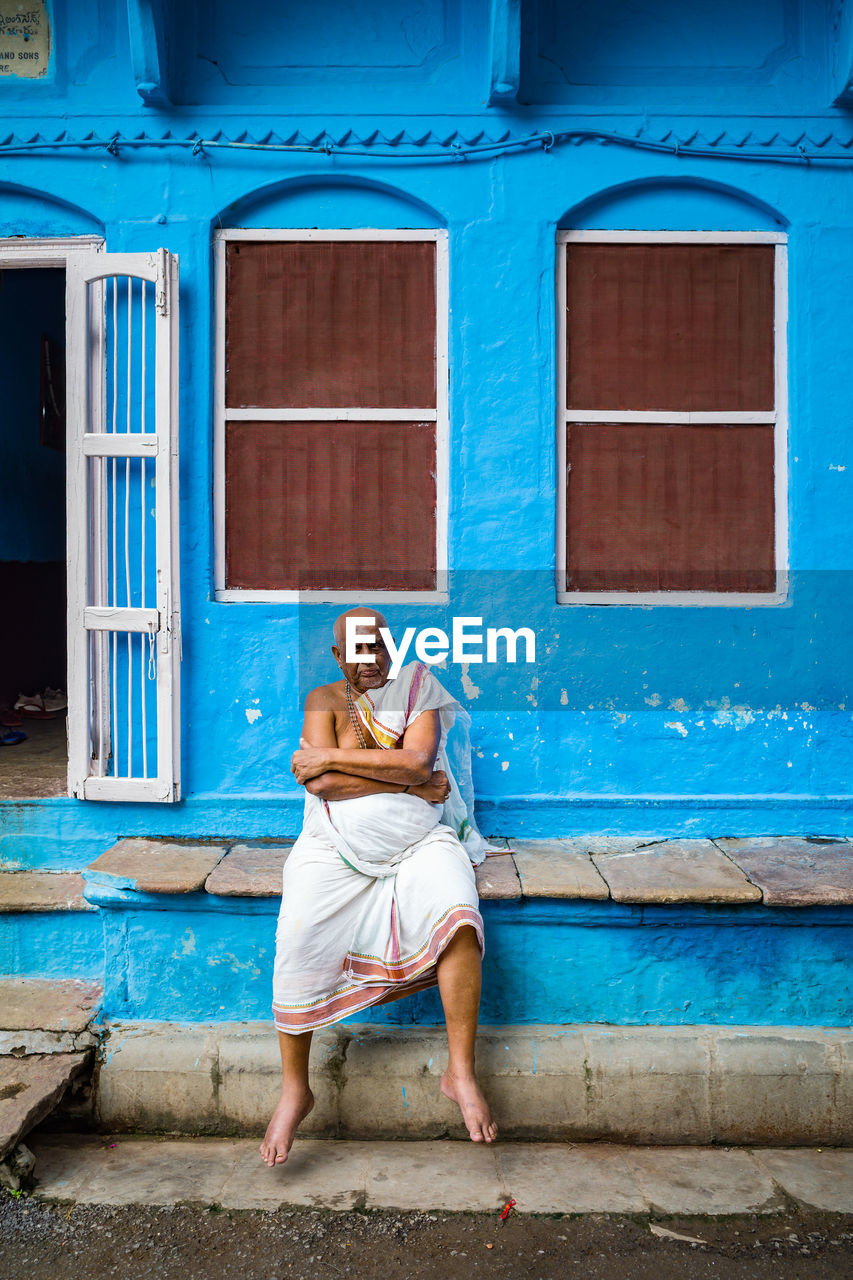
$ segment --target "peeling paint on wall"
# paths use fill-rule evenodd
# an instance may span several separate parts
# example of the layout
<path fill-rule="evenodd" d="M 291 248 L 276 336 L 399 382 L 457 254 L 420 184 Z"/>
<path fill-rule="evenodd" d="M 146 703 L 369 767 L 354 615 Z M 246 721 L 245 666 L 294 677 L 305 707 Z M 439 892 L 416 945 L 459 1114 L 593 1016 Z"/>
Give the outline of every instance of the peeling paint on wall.
<path fill-rule="evenodd" d="M 481 690 L 471 679 L 469 675 L 469 664 L 464 662 L 461 666 L 460 678 L 466 697 L 472 700 L 476 700 L 480 696 Z"/>

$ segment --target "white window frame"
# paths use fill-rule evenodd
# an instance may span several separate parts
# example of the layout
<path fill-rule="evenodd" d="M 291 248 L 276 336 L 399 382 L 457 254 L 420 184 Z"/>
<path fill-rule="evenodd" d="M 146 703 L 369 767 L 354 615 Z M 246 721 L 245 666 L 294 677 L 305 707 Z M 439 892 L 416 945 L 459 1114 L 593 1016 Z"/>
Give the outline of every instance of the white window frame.
<path fill-rule="evenodd" d="M 294 602 L 379 604 L 386 603 L 447 603 L 449 472 L 448 322 L 449 316 L 448 240 L 446 229 L 265 229 L 226 228 L 217 230 L 214 237 L 215 271 L 215 406 L 214 429 L 214 534 L 215 554 L 214 599 L 219 602 Z M 256 590 L 227 588 L 225 566 L 225 423 L 240 421 L 385 421 L 434 422 L 436 426 L 436 589 L 424 591 L 400 590 Z M 436 407 L 428 409 L 315 408 L 311 409 L 226 409 L 225 396 L 226 244 L 235 241 L 431 241 L 436 245 Z"/>
<path fill-rule="evenodd" d="M 557 461 L 556 588 L 558 605 L 590 605 L 772 607 L 786 603 L 788 596 L 788 526 L 787 235 L 777 231 L 696 231 L 570 230 L 557 232 L 556 279 L 557 315 Z M 620 591 L 572 592 L 565 590 L 566 572 L 567 476 L 566 427 L 573 422 L 632 423 L 765 423 L 774 425 L 775 591 L 769 592 L 675 591 Z M 774 244 L 774 411 L 761 412 L 578 411 L 566 409 L 566 247 L 567 243 L 707 243 Z"/>

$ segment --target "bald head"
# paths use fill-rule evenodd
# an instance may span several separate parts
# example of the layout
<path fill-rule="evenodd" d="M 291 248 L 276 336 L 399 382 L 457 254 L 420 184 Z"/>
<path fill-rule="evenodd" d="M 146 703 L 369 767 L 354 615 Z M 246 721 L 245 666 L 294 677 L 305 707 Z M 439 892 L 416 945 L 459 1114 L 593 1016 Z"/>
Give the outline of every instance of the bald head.
<path fill-rule="evenodd" d="M 385 641 L 380 632 L 380 628 L 387 628 L 387 623 L 383 615 L 373 608 L 355 607 L 341 614 L 336 620 L 333 627 L 335 643 L 332 652 L 347 682 L 359 694 L 382 686 L 387 683 L 391 660 Z M 368 636 L 372 632 L 372 642 L 360 638 L 356 646 L 358 657 L 355 662 L 348 662 L 346 651 L 346 632 L 348 619 L 357 619 Z"/>
<path fill-rule="evenodd" d="M 346 620 L 351 617 L 370 620 L 377 631 L 381 627 L 387 628 L 387 623 L 383 615 L 374 609 L 358 606 L 343 613 L 334 621 L 333 630 L 335 643 L 343 652 L 346 635 Z"/>

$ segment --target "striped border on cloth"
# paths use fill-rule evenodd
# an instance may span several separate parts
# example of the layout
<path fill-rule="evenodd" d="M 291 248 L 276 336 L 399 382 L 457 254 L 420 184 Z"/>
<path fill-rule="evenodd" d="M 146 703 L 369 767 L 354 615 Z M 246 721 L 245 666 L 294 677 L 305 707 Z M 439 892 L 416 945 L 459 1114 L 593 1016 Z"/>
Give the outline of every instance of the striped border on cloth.
<path fill-rule="evenodd" d="M 476 909 L 466 906 L 451 909 L 434 928 L 428 941 L 415 956 L 389 964 L 370 957 L 346 956 L 343 973 L 354 978 L 349 985 L 317 1000 L 302 1004 L 286 1006 L 273 1002 L 272 1007 L 276 1029 L 291 1035 L 319 1029 L 332 1024 L 393 994 L 394 998 L 426 989 L 437 984 L 436 964 L 439 957 L 459 928 L 468 925 L 474 926 L 482 954 L 484 947 L 482 918 Z"/>

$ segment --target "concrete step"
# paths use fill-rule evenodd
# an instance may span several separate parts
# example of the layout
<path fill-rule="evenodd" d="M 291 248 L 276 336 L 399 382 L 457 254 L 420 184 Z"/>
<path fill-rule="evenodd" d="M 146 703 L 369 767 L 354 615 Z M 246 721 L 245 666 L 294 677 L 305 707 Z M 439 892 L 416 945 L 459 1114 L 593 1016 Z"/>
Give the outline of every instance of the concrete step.
<path fill-rule="evenodd" d="M 4 1159 L 29 1131 L 49 1114 L 59 1102 L 71 1082 L 82 1073 L 91 1057 L 89 1052 L 38 1054 L 24 1057 L 0 1055 L 0 1162 Z"/>
<path fill-rule="evenodd" d="M 233 1209 L 275 1209 L 292 1206 L 345 1210 L 353 1208 L 496 1213 L 512 1199 L 514 1213 L 565 1214 L 603 1213 L 677 1215 L 773 1214 L 793 1208 L 853 1213 L 853 1150 L 742 1150 L 506 1143 L 485 1147 L 466 1142 L 324 1142 L 297 1138 L 287 1164 L 270 1169 L 259 1159 L 258 1140 L 158 1140 L 42 1133 L 31 1144 L 36 1157 L 36 1198 L 92 1205 L 170 1205 L 189 1203 Z"/>
<path fill-rule="evenodd" d="M 22 1055 L 73 1052 L 92 1048 L 97 1042 L 97 1033 L 92 1025 L 99 1012 L 103 992 L 100 984 L 79 980 L 59 980 L 13 977 L 0 977 L 0 1054 Z"/>
<path fill-rule="evenodd" d="M 481 1026 L 477 1044 L 479 1077 L 504 1136 L 516 1139 L 708 1144 L 853 1145 L 853 1031 L 826 1027 L 608 1026 Z M 263 1134 L 280 1092 L 280 1059 L 276 1036 L 270 1023 L 147 1023 L 110 1025 L 95 1098 L 97 1121 L 107 1129 L 195 1134 Z M 342 1024 L 314 1035 L 310 1076 L 317 1105 L 300 1130 L 304 1135 L 371 1139 L 465 1137 L 456 1107 L 440 1093 L 439 1082 L 447 1062 L 446 1035 L 442 1027 L 394 1027 Z"/>

